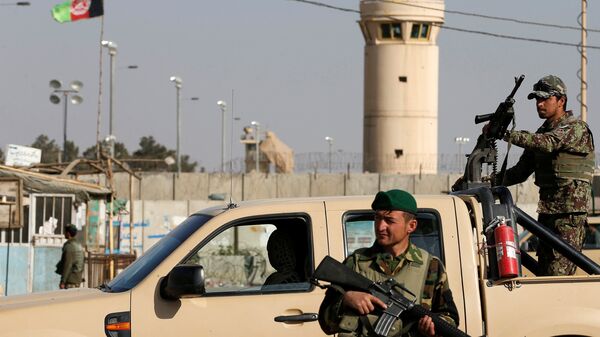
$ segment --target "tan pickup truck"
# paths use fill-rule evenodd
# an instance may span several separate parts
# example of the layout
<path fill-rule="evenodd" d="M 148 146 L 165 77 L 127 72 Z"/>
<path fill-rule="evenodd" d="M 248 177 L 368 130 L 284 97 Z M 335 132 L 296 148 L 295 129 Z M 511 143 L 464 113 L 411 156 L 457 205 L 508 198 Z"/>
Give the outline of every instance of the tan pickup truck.
<path fill-rule="evenodd" d="M 315 267 L 327 254 L 341 261 L 353 250 L 373 243 L 373 214 L 369 207 L 374 196 L 253 201 L 203 210 L 191 216 L 109 283 L 98 289 L 75 289 L 21 296 L 11 296 L 0 299 L 0 336 L 50 337 L 55 336 L 228 336 L 323 336 L 317 321 L 317 313 L 324 291 L 308 282 Z M 513 205 L 509 190 L 482 188 L 455 195 L 417 195 L 419 228 L 412 238 L 416 244 L 441 257 L 447 268 L 450 283 L 460 315 L 460 329 L 472 336 L 600 336 L 600 276 L 537 277 L 527 270 L 528 275 L 504 280 L 498 279 L 496 256 L 483 232 L 498 215 L 507 216 L 509 220 L 531 221 Z M 573 259 L 588 272 L 598 275 L 600 268 L 580 254 L 574 254 Z"/>

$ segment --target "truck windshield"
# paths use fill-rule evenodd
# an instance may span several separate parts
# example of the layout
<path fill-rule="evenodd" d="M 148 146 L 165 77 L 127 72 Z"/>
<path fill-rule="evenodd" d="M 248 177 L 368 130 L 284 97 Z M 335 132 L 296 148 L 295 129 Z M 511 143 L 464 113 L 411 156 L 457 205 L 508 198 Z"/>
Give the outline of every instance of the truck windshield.
<path fill-rule="evenodd" d="M 127 291 L 133 288 L 153 270 L 186 239 L 213 216 L 198 214 L 189 217 L 153 246 L 139 258 L 119 274 L 107 285 L 101 287 L 102 290 L 110 292 L 120 292 Z"/>

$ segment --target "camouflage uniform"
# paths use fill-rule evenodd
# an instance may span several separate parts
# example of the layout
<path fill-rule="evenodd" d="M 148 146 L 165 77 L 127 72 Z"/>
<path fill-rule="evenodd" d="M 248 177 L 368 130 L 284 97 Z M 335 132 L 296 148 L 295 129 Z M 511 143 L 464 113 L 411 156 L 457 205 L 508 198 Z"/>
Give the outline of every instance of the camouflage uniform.
<path fill-rule="evenodd" d="M 523 182 L 533 173 L 535 173 L 535 184 L 539 187 L 538 220 L 579 251 L 582 247 L 587 221 L 587 209 L 591 191 L 591 175 L 593 171 L 594 148 L 593 137 L 586 123 L 573 117 L 571 112 L 567 111 L 564 116 L 552 123 L 548 120 L 534 133 L 523 131 L 514 131 L 507 134 L 505 140 L 525 149 L 517 164 L 506 172 L 501 183 L 507 186 Z M 541 242 L 537 250 L 540 275 L 571 275 L 575 273 L 576 266 L 554 250 Z"/>
<path fill-rule="evenodd" d="M 344 261 L 347 266 L 374 281 L 380 281 L 392 278 L 409 288 L 417 296 L 417 302 L 434 312 L 439 314 L 441 318 L 454 325 L 458 325 L 458 313 L 450 291 L 445 270 L 442 263 L 437 257 L 433 257 L 423 250 L 411 243 L 405 253 L 396 257 L 384 252 L 382 247 L 375 243 L 372 247 L 360 249 L 355 252 Z M 342 305 L 343 294 L 333 289 L 328 289 L 319 311 L 319 322 L 323 331 L 328 334 L 338 333 L 338 336 L 375 336 L 372 327 L 364 327 L 372 324 L 377 317 L 372 315 L 361 316 L 368 319 L 369 323 L 358 317 L 356 313 Z M 389 336 L 418 336 L 416 329 L 416 322 L 405 322 L 397 321 L 390 331 Z M 424 279 L 416 282 L 422 282 L 421 293 L 410 288 L 403 280 L 410 283 L 409 278 L 414 278 L 415 268 L 427 268 Z M 365 271 L 360 266 L 368 266 Z"/>

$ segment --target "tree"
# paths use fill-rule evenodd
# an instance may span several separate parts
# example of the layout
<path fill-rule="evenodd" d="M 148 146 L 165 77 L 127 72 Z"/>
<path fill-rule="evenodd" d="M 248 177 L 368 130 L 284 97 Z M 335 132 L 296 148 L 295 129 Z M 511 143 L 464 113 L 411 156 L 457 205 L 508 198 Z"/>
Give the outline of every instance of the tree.
<path fill-rule="evenodd" d="M 1 148 L 0 151 L 0 162 L 3 163 L 5 162 L 4 153 Z"/>
<path fill-rule="evenodd" d="M 60 150 L 59 146 L 55 142 L 54 140 L 50 140 L 47 135 L 41 134 L 35 140 L 30 146 L 36 148 L 40 149 L 42 152 L 41 159 L 41 163 L 54 163 L 58 162 Z"/>
<path fill-rule="evenodd" d="M 62 158 L 64 163 L 65 162 L 70 162 L 78 158 L 79 154 L 79 147 L 76 146 L 74 142 L 67 140 L 65 144 L 65 146 L 64 153 Z"/>
<path fill-rule="evenodd" d="M 130 163 L 131 166 L 142 170 L 155 170 L 166 167 L 168 171 L 175 172 L 177 171 L 177 164 L 165 166 L 167 165 L 164 161 L 167 157 L 171 157 L 176 160 L 176 151 L 174 150 L 167 149 L 164 145 L 157 143 L 153 136 L 145 136 L 140 139 L 140 148 L 134 152 L 132 158 L 137 159 L 148 159 L 147 162 Z M 197 162 L 190 163 L 189 155 L 181 155 L 181 172 L 193 172 L 197 166 Z"/>
<path fill-rule="evenodd" d="M 130 157 L 129 153 L 125 145 L 119 142 L 115 142 L 115 159 L 125 159 Z M 85 150 L 82 155 L 85 159 L 95 160 L 97 159 L 96 154 L 96 146 L 92 145 Z M 106 141 L 102 141 L 100 147 L 101 145 L 101 150 L 108 154 L 109 151 L 109 145 Z"/>
<path fill-rule="evenodd" d="M 181 171 L 184 172 L 194 172 L 198 164 L 198 163 L 194 161 L 195 162 L 190 163 L 189 161 L 190 161 L 189 155 L 182 155 L 180 159 L 181 161 Z M 175 172 L 176 170 L 176 163 L 175 166 Z"/>

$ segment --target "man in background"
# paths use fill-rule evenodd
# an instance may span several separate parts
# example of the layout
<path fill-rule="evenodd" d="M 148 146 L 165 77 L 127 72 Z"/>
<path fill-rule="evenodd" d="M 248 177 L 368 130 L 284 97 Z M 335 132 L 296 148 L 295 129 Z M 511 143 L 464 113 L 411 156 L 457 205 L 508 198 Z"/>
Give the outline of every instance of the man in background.
<path fill-rule="evenodd" d="M 63 244 L 61 260 L 56 264 L 56 273 L 61 275 L 59 289 L 79 288 L 83 280 L 84 256 L 84 252 L 80 243 L 76 241 L 75 237 L 76 237 L 78 230 L 74 225 L 67 225 L 65 228 L 65 238 L 68 240 Z"/>

